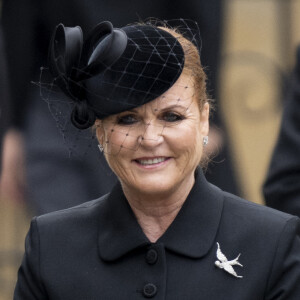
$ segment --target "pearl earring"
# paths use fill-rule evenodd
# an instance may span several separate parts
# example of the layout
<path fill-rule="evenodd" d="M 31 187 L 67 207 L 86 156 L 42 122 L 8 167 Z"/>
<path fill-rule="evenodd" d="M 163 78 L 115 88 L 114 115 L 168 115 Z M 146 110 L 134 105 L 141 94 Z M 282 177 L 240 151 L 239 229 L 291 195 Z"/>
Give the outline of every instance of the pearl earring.
<path fill-rule="evenodd" d="M 208 143 L 208 136 L 204 136 L 203 139 L 203 146 L 206 146 Z"/>
<path fill-rule="evenodd" d="M 98 149 L 99 147 L 100 152 L 103 152 L 103 148 L 104 149 L 102 145 L 100 144 L 98 144 Z"/>

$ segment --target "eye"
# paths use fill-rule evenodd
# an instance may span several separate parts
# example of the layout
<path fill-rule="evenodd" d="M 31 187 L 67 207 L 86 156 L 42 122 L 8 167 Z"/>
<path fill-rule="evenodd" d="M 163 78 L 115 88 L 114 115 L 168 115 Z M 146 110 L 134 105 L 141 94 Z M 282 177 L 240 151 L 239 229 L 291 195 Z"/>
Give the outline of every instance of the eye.
<path fill-rule="evenodd" d="M 171 112 L 164 112 L 162 116 L 162 120 L 166 121 L 167 122 L 177 122 L 183 120 L 184 118 L 183 116 L 177 113 Z"/>
<path fill-rule="evenodd" d="M 127 114 L 129 115 L 123 115 L 118 117 L 117 122 L 117 124 L 122 125 L 131 125 L 137 122 L 138 121 L 135 115 L 131 114 Z"/>

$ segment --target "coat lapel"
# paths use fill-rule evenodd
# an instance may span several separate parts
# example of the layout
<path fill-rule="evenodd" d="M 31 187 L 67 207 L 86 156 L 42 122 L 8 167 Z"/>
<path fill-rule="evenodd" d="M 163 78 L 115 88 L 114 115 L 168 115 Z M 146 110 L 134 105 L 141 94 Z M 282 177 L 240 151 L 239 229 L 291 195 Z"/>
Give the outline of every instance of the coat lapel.
<path fill-rule="evenodd" d="M 199 258 L 205 255 L 214 244 L 222 212 L 223 204 L 223 199 L 222 192 L 217 188 L 207 182 L 201 169 L 196 171 L 195 184 L 182 208 L 173 222 L 162 237 L 156 243 L 163 243 L 166 248 L 183 255 L 195 258 Z M 106 261 L 112 261 L 124 255 L 134 249 L 140 247 L 150 244 L 138 223 L 124 195 L 120 184 L 118 183 L 114 188 L 111 193 L 104 198 L 98 215 L 99 219 L 98 245 L 100 257 Z"/>
<path fill-rule="evenodd" d="M 120 183 L 117 183 L 110 194 L 103 200 L 103 205 L 99 215 L 99 224 L 98 245 L 100 257 L 104 260 L 111 261 L 116 259 L 124 255 L 130 251 L 140 246 L 148 244 L 149 242 L 138 223 L 133 212 L 130 207 L 123 193 Z"/>
<path fill-rule="evenodd" d="M 223 196 L 221 190 L 207 182 L 203 174 L 202 170 L 198 170 L 196 174 L 196 179 L 195 184 L 182 208 L 174 221 L 165 233 L 158 241 L 161 242 L 170 250 L 193 258 L 199 258 L 205 255 L 214 244 L 222 213 L 223 205 Z"/>

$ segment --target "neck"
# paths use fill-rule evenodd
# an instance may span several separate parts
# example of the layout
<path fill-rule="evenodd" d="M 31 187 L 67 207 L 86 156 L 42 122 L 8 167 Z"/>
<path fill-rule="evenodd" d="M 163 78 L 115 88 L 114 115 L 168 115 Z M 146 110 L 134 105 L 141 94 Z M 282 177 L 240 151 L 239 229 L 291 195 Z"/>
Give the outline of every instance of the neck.
<path fill-rule="evenodd" d="M 174 190 L 162 193 L 152 193 L 146 194 L 142 191 L 138 191 L 122 185 L 124 193 L 137 219 L 137 220 L 143 231 L 149 240 L 154 243 L 161 237 L 174 220 L 180 210 L 186 199 L 194 184 L 194 176 L 192 176 L 178 186 Z"/>

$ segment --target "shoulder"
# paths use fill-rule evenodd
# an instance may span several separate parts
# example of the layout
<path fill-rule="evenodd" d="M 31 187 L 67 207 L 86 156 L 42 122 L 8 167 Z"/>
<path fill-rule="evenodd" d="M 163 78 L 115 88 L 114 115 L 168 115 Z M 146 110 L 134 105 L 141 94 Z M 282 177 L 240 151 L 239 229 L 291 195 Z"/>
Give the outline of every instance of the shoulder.
<path fill-rule="evenodd" d="M 220 231 L 224 235 L 228 236 L 245 244 L 253 244 L 254 239 L 258 244 L 255 246 L 268 247 L 272 247 L 276 248 L 281 239 L 293 239 L 298 236 L 299 238 L 300 223 L 300 219 L 297 217 L 262 205 L 251 202 L 226 192 L 219 191 L 223 196 L 223 207 L 222 216 L 220 222 Z"/>
<path fill-rule="evenodd" d="M 223 196 L 223 209 L 216 240 L 231 258 L 239 254 L 241 256 L 239 260 L 244 267 L 238 269 L 239 273 L 257 286 L 258 289 L 262 283 L 265 295 L 281 295 L 285 299 L 298 299 L 300 291 L 299 289 L 300 271 L 299 265 L 300 237 L 300 225 L 299 218 L 262 205 L 256 204 L 233 195 L 219 190 L 218 192 Z"/>
<path fill-rule="evenodd" d="M 261 225 L 265 225 L 272 224 L 273 227 L 276 224 L 281 225 L 292 219 L 297 219 L 297 217 L 291 215 L 269 207 L 249 201 L 239 197 L 223 191 L 222 190 L 224 202 L 224 213 L 229 215 L 231 217 L 236 217 L 236 218 L 248 220 L 248 222 L 257 222 Z"/>
<path fill-rule="evenodd" d="M 46 214 L 33 218 L 28 235 L 30 243 L 34 243 L 39 252 L 46 257 L 58 257 L 61 255 L 59 251 L 62 247 L 66 253 L 72 253 L 72 249 L 88 249 L 89 247 L 93 247 L 98 238 L 99 222 L 102 219 L 106 217 L 108 194 L 95 200 L 90 201 L 74 207 Z"/>
<path fill-rule="evenodd" d="M 271 256 L 273 255 L 277 256 L 276 252 L 282 250 L 287 251 L 287 247 L 296 242 L 299 251 L 300 249 L 299 241 L 300 235 L 300 220 L 298 217 L 258 204 L 254 203 L 238 197 L 226 192 L 222 192 L 224 201 L 222 217 L 220 223 L 220 229 L 219 234 L 226 237 L 232 242 L 238 245 L 254 250 L 256 254 L 259 253 L 266 253 Z"/>
<path fill-rule="evenodd" d="M 57 211 L 49 213 L 36 217 L 35 216 L 35 220 L 38 225 L 43 227 L 52 226 L 72 225 L 74 225 L 85 222 L 92 221 L 97 218 L 97 217 L 105 207 L 109 193 L 97 199 L 92 200 L 70 208 Z"/>

